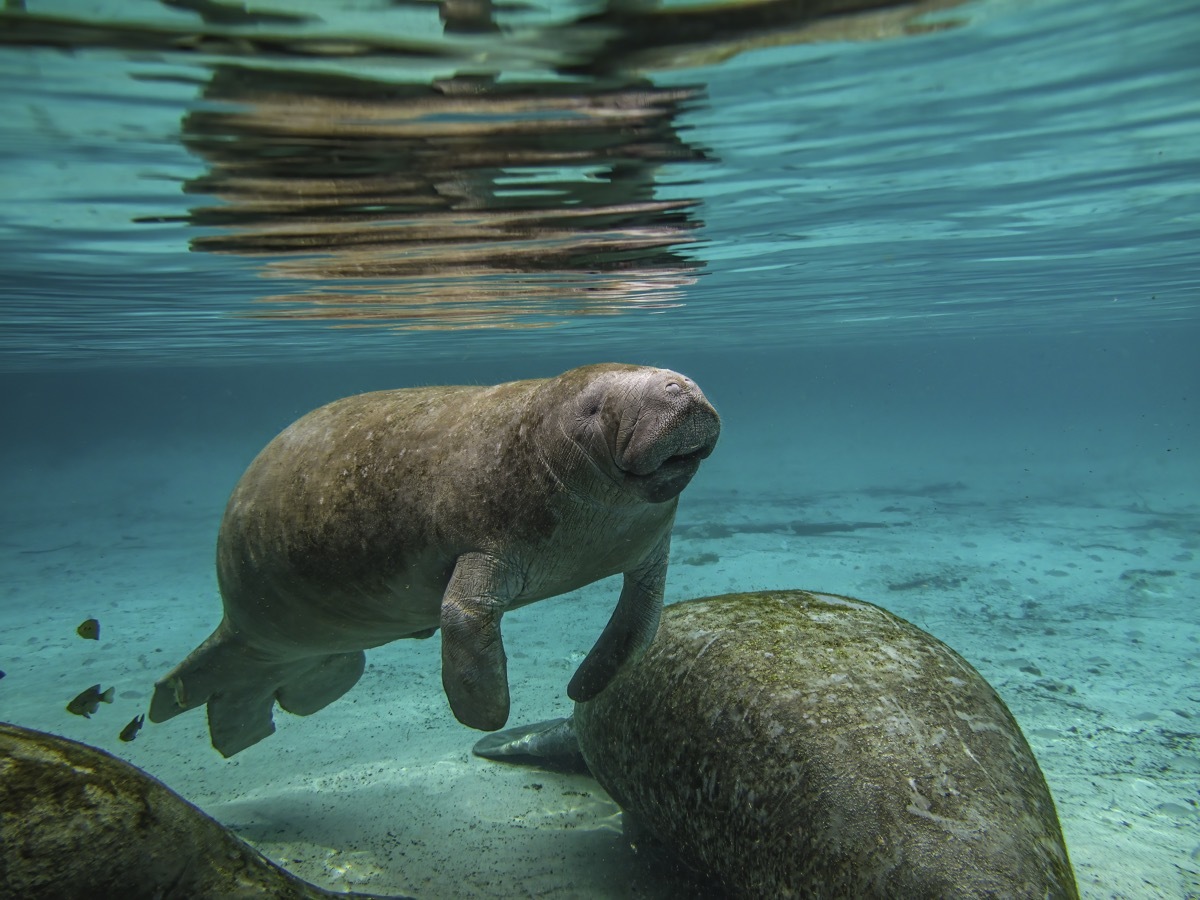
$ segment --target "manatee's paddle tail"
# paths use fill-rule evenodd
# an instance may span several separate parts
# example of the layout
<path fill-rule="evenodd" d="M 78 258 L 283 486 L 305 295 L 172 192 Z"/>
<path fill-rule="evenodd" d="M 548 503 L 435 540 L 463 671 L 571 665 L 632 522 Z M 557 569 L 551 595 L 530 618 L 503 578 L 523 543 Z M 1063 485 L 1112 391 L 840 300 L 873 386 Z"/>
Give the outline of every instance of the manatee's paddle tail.
<path fill-rule="evenodd" d="M 360 678 L 365 666 L 365 654 L 361 651 L 280 661 L 265 658 L 232 633 L 224 621 L 211 636 L 173 670 L 157 682 L 149 711 L 151 722 L 163 722 L 187 710 L 207 704 L 212 745 L 227 758 L 274 733 L 273 706 L 277 700 L 282 708 L 299 716 L 315 713 L 348 691 Z"/>

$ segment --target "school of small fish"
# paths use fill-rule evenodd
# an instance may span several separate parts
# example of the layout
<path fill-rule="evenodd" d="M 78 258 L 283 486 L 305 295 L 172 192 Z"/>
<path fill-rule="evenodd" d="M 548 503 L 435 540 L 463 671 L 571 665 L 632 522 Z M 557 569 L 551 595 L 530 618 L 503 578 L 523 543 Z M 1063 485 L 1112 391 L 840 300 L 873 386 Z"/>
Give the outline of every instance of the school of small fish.
<path fill-rule="evenodd" d="M 85 689 L 69 701 L 65 708 L 69 713 L 90 719 L 99 709 L 101 703 L 113 704 L 116 687 L 109 686 L 106 690 L 98 683 Z M 100 640 L 100 624 L 97 618 L 88 618 L 78 625 L 75 630 L 79 637 L 88 640 Z M 138 714 L 119 732 L 119 739 L 124 742 L 129 742 L 135 739 L 143 726 L 145 718 L 144 714 Z M 0 678 L 5 677 L 6 672 L 0 671 Z"/>

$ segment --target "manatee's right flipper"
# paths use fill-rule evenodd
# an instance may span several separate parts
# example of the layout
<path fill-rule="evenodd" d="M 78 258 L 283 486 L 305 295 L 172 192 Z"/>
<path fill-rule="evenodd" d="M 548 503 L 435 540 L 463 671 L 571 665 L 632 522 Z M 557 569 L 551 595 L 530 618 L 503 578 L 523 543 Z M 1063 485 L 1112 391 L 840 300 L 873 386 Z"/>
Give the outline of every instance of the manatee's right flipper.
<path fill-rule="evenodd" d="M 223 622 L 210 637 L 173 670 L 157 682 L 148 714 L 152 722 L 163 722 L 187 710 L 207 704 L 210 735 L 213 746 L 227 758 L 272 734 L 275 729 L 272 713 L 276 699 L 286 711 L 301 715 L 313 714 L 346 692 L 358 681 L 366 665 L 363 651 L 287 660 L 268 659 L 242 641 Z"/>
<path fill-rule="evenodd" d="M 516 727 L 493 733 L 479 740 L 473 747 L 473 754 L 489 759 L 527 765 L 536 765 L 553 771 L 587 773 L 588 769 L 581 752 L 571 718 L 558 718 L 528 726 Z"/>
<path fill-rule="evenodd" d="M 650 553 L 635 567 L 624 573 L 623 587 L 616 607 L 598 640 L 580 665 L 568 684 L 567 696 L 578 704 L 594 699 L 612 680 L 622 668 L 636 662 L 650 645 L 657 631 L 662 611 L 670 544 L 669 532 Z"/>

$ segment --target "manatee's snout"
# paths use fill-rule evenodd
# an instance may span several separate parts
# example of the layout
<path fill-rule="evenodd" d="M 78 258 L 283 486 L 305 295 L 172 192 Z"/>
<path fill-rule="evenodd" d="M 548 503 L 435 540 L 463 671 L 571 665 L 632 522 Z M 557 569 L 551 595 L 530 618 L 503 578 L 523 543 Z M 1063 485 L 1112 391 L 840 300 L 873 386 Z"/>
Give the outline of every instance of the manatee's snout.
<path fill-rule="evenodd" d="M 624 430 L 625 443 L 618 446 L 618 465 L 626 475 L 626 482 L 650 502 L 662 502 L 678 495 L 687 485 L 698 470 L 700 462 L 712 453 L 720 433 L 720 417 L 695 382 L 683 375 L 667 370 L 654 370 L 644 386 L 643 394 L 631 427 Z"/>
<path fill-rule="evenodd" d="M 668 424 L 674 438 L 680 442 L 673 455 L 698 455 L 698 459 L 706 458 L 714 449 L 720 433 L 720 420 L 716 411 L 696 384 L 685 376 L 677 376 L 666 380 L 663 387 L 663 393 L 677 402 L 681 409 L 676 421 Z"/>

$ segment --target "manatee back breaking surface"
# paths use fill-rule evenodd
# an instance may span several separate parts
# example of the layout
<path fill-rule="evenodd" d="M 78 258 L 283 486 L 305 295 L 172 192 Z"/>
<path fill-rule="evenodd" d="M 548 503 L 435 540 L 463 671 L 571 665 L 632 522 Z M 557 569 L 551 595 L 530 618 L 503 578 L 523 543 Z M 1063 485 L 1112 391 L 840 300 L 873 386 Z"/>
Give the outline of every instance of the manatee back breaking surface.
<path fill-rule="evenodd" d="M 932 636 L 878 607 L 852 599 L 800 591 L 778 591 L 709 598 L 667 606 L 657 637 L 646 655 L 594 700 L 576 706 L 574 724 L 581 750 L 593 774 L 618 803 L 688 862 L 742 897 L 1074 898 L 1078 896 L 1052 798 L 1027 742 L 999 696 L 967 662 Z"/>
<path fill-rule="evenodd" d="M 232 898 L 272 898 L 298 900 L 347 896 L 318 888 L 287 873 L 161 783 L 130 764 L 90 746 L 34 730 L 0 723 L 0 896 L 45 900 L 110 897 L 130 899 L 171 897 L 213 900 Z"/>

